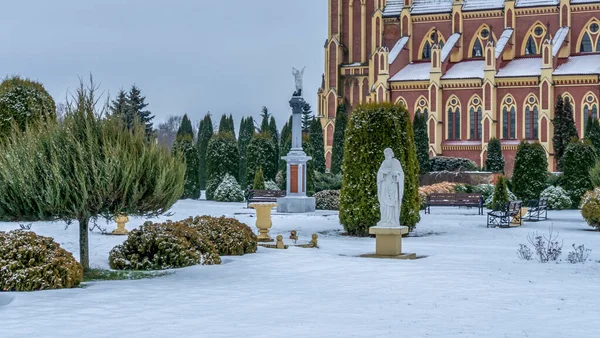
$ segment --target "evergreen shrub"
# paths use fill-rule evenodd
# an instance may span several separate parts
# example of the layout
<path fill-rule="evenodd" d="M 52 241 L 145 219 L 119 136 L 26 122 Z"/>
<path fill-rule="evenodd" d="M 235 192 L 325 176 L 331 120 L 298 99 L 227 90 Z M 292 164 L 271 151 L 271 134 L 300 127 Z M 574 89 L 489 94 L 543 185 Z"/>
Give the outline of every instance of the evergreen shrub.
<path fill-rule="evenodd" d="M 596 160 L 596 155 L 595 150 L 592 145 L 587 142 L 576 141 L 570 143 L 567 147 L 562 160 L 563 170 L 564 170 L 562 187 L 567 193 L 571 199 L 573 208 L 575 208 L 580 205 L 581 198 L 585 193 L 593 188 L 590 171 L 594 167 Z"/>
<path fill-rule="evenodd" d="M 177 139 L 173 145 L 172 153 L 178 153 L 185 159 L 186 167 L 186 173 L 184 187 L 183 198 L 187 198 L 196 199 L 200 198 L 201 193 L 199 171 L 199 156 L 196 144 L 190 136 L 184 136 Z"/>
<path fill-rule="evenodd" d="M 266 190 L 264 177 L 262 167 L 259 166 L 258 170 L 256 170 L 256 171 L 253 182 L 253 187 L 252 185 L 253 190 Z"/>
<path fill-rule="evenodd" d="M 215 191 L 214 196 L 213 195 L 215 201 L 224 202 L 240 202 L 244 201 L 244 193 L 242 189 L 236 180 L 233 176 L 227 173 L 218 187 Z"/>
<path fill-rule="evenodd" d="M 417 153 L 417 156 L 420 167 L 420 174 L 423 174 L 429 172 L 431 168 L 431 165 L 429 155 L 429 138 L 427 129 L 427 122 L 423 114 L 415 114 L 414 119 L 414 135 Z"/>
<path fill-rule="evenodd" d="M 487 156 L 485 166 L 486 170 L 491 172 L 498 173 L 504 173 L 505 161 L 502 152 L 501 145 L 500 141 L 496 138 L 490 138 L 488 145 Z"/>
<path fill-rule="evenodd" d="M 405 107 L 388 103 L 359 105 L 355 108 L 346 131 L 346 138 L 344 148 L 343 179 L 340 197 L 340 221 L 349 235 L 368 236 L 369 226 L 375 226 L 380 219 L 379 201 L 377 195 L 377 173 L 384 158 L 383 150 L 390 147 L 402 165 L 405 176 L 404 193 L 400 221 L 401 225 L 408 226 L 411 232 L 420 220 L 419 209 L 418 180 L 419 166 L 417 158 L 412 125 L 410 117 Z"/>
<path fill-rule="evenodd" d="M 276 152 L 276 148 L 269 133 L 264 133 L 262 134 L 255 134 L 248 145 L 247 152 L 247 182 L 253 182 L 256 172 L 259 167 L 262 167 L 264 177 L 268 180 L 274 180 L 277 170 L 276 164 L 274 160 Z"/>
<path fill-rule="evenodd" d="M 324 173 L 316 172 L 314 174 L 315 192 L 326 190 L 340 190 L 342 185 L 342 175 L 340 174 Z"/>
<path fill-rule="evenodd" d="M 214 189 L 216 189 L 227 173 L 236 178 L 239 173 L 239 153 L 237 143 L 232 133 L 227 132 L 214 135 L 209 142 L 206 155 L 207 166 L 206 171 L 208 179 L 207 178 L 206 195 L 208 200 L 212 199 L 214 195 Z"/>
<path fill-rule="evenodd" d="M 506 180 L 504 176 L 500 176 L 497 181 L 495 188 L 494 193 L 491 199 L 491 204 L 486 203 L 486 207 L 496 210 L 500 210 L 505 207 L 506 204 L 513 198 L 509 196 Z"/>
<path fill-rule="evenodd" d="M 554 210 L 561 210 L 570 208 L 572 204 L 571 200 L 565 190 L 560 187 L 551 186 L 547 188 L 540 194 L 540 198 L 544 198 L 547 199 L 548 208 Z"/>
<path fill-rule="evenodd" d="M 30 291 L 78 287 L 83 277 L 83 268 L 75 259 L 71 253 L 63 249 L 52 238 L 37 235 L 33 232 L 17 230 L 9 232 L 0 232 L 0 291 Z"/>
<path fill-rule="evenodd" d="M 436 156 L 431 159 L 431 171 L 475 171 L 479 170 L 475 162 L 469 159 L 452 157 Z"/>
<path fill-rule="evenodd" d="M 580 207 L 581 207 L 582 216 L 586 220 L 589 225 L 593 227 L 597 230 L 600 230 L 600 187 L 597 187 L 592 190 L 587 192 L 582 199 Z"/>
<path fill-rule="evenodd" d="M 516 154 L 512 179 L 513 190 L 517 197 L 523 201 L 536 200 L 538 199 L 542 191 L 546 188 L 548 172 L 547 170 L 548 164 L 545 150 L 540 143 L 529 143 L 523 140 L 518 147 Z"/>
<path fill-rule="evenodd" d="M 280 190 L 280 189 L 276 182 L 272 181 L 273 180 L 269 180 L 265 182 L 264 181 L 265 189 L 266 190 Z"/>
<path fill-rule="evenodd" d="M 117 270 L 159 270 L 177 268 L 200 264 L 205 265 L 221 264 L 221 259 L 214 245 L 209 238 L 203 236 L 184 222 L 174 222 L 168 221 L 164 223 L 157 223 L 147 222 L 139 228 L 131 231 L 123 244 L 117 246 L 110 251 L 109 262 L 111 268 Z"/>
<path fill-rule="evenodd" d="M 183 221 L 199 232 L 201 236 L 211 241 L 214 245 L 219 255 L 229 256 L 234 255 L 242 255 L 256 252 L 258 243 L 257 238 L 249 226 L 233 218 L 204 216 L 193 217 Z"/>
<path fill-rule="evenodd" d="M 316 199 L 316 209 L 321 210 L 339 210 L 340 200 L 340 190 L 325 190 L 315 193 L 313 197 Z"/>
<path fill-rule="evenodd" d="M 346 139 L 345 134 L 348 122 L 348 115 L 344 104 L 340 104 L 337 109 L 335 119 L 332 151 L 331 168 L 331 173 L 338 174 L 342 172 L 342 166 L 344 161 L 345 147 L 345 143 Z"/>

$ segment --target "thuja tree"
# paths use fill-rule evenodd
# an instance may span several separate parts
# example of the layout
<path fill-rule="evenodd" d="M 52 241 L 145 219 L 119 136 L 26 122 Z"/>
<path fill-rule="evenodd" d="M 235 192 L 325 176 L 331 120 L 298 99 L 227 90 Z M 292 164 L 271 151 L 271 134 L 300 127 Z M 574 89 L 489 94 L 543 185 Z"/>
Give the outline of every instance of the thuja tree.
<path fill-rule="evenodd" d="M 219 125 L 219 129 L 218 132 L 221 133 L 227 133 L 227 132 L 232 134 L 234 138 L 236 137 L 233 118 L 232 115 L 227 116 L 226 114 L 223 114 L 220 121 Z"/>
<path fill-rule="evenodd" d="M 500 141 L 496 138 L 491 138 L 488 144 L 487 155 L 485 165 L 485 170 L 496 173 L 504 173 L 505 161 L 503 155 Z"/>
<path fill-rule="evenodd" d="M 247 182 L 247 177 L 246 173 L 247 167 L 247 148 L 254 133 L 254 122 L 252 117 L 248 117 L 246 118 L 242 118 L 240 125 L 238 141 L 238 148 L 240 161 L 239 166 L 239 179 L 240 185 L 244 190 L 248 184 L 252 182 Z"/>
<path fill-rule="evenodd" d="M 529 143 L 523 140 L 518 148 L 516 154 L 512 179 L 513 187 L 513 191 L 518 198 L 525 201 L 538 199 L 541 193 L 547 186 L 548 170 L 547 172 L 548 165 L 546 153 L 543 147 L 540 143 Z"/>
<path fill-rule="evenodd" d="M 600 124 L 598 120 L 594 119 L 590 116 L 588 116 L 588 120 L 586 124 L 585 135 L 585 139 L 589 141 L 594 147 L 596 151 L 596 153 L 600 158 Z"/>
<path fill-rule="evenodd" d="M 291 125 L 292 121 L 292 116 L 289 120 L 283 127 L 281 132 L 280 139 L 279 154 L 281 155 L 279 160 L 279 170 L 285 172 L 286 170 L 286 161 L 281 159 L 282 157 L 287 155 L 291 149 L 292 137 Z"/>
<path fill-rule="evenodd" d="M 578 207 L 581 199 L 585 192 L 594 188 L 591 180 L 590 171 L 593 167 L 597 158 L 595 150 L 592 145 L 588 142 L 575 141 L 570 143 L 567 147 L 563 159 L 563 172 L 562 187 L 567 193 L 571 199 L 573 207 Z"/>
<path fill-rule="evenodd" d="M 414 134 L 415 142 L 417 153 L 417 158 L 419 163 L 420 169 L 420 173 L 423 174 L 429 172 L 431 167 L 429 155 L 429 139 L 427 131 L 427 123 L 423 114 L 415 114 L 413 128 L 414 126 Z"/>
<path fill-rule="evenodd" d="M 321 123 L 318 119 L 313 118 L 310 124 L 309 135 L 309 139 L 312 147 L 313 153 L 312 155 L 313 159 L 315 170 L 321 173 L 325 172 L 324 144 L 323 133 Z"/>
<path fill-rule="evenodd" d="M 377 195 L 377 172 L 384 158 L 383 151 L 387 148 L 392 148 L 397 159 L 401 162 L 405 176 L 405 187 L 400 220 L 401 224 L 409 227 L 412 231 L 420 219 L 419 212 L 420 202 L 418 192 L 418 176 L 419 168 L 414 141 L 413 129 L 410 117 L 404 106 L 386 103 L 357 106 L 352 115 L 346 133 L 346 139 L 343 168 L 343 179 L 341 192 L 339 216 L 341 224 L 350 235 L 367 236 L 369 227 L 376 225 L 380 218 L 379 202 Z"/>
<path fill-rule="evenodd" d="M 55 102 L 45 89 L 42 84 L 28 79 L 23 79 L 17 76 L 6 78 L 0 85 L 0 137 L 10 135 L 13 123 L 21 130 L 25 129 L 26 125 L 32 122 L 50 122 L 56 120 L 56 109 Z"/>
<path fill-rule="evenodd" d="M 247 151 L 247 181 L 252 182 L 258 167 L 262 167 L 264 174 L 265 180 L 274 180 L 276 173 L 276 166 L 272 159 L 273 159 L 275 151 L 275 146 L 269 134 L 267 133 L 263 133 L 261 134 L 255 134 L 250 142 Z"/>
<path fill-rule="evenodd" d="M 274 167 L 277 168 L 279 163 L 280 158 L 279 151 L 279 135 L 275 119 L 271 114 L 269 125 L 268 132 L 271 137 L 273 143 L 275 147 L 275 150 L 273 160 Z M 275 173 L 276 173 L 277 169 L 276 168 Z"/>
<path fill-rule="evenodd" d="M 207 199 L 212 200 L 214 192 L 226 174 L 231 174 L 237 181 L 239 173 L 239 153 L 237 143 L 232 133 L 228 132 L 214 134 L 207 147 L 206 159 L 207 163 L 206 173 L 207 177 L 206 196 Z"/>
<path fill-rule="evenodd" d="M 578 136 L 573 116 L 572 106 L 568 97 L 563 101 L 562 96 L 558 96 L 555 107 L 555 117 L 553 121 L 554 127 L 554 131 L 553 142 L 555 157 L 557 164 L 559 170 L 563 170 L 563 166 L 562 159 L 568 145 L 574 138 L 578 140 Z"/>
<path fill-rule="evenodd" d="M 255 174 L 252 187 L 254 190 L 265 190 L 265 185 L 264 174 L 261 166 L 259 166 L 255 173 Z"/>
<path fill-rule="evenodd" d="M 340 104 L 337 109 L 335 121 L 335 127 L 333 139 L 333 144 L 331 164 L 331 172 L 336 175 L 342 171 L 342 165 L 344 157 L 345 135 L 346 126 L 348 122 L 348 117 L 345 106 L 344 104 Z"/>
<path fill-rule="evenodd" d="M 493 195 L 492 200 L 492 206 L 493 210 L 502 210 L 506 205 L 509 201 L 509 197 L 507 184 L 506 180 L 504 176 L 499 176 L 495 186 Z"/>
<path fill-rule="evenodd" d="M 213 126 L 211 117 L 210 113 L 205 115 L 199 126 L 199 130 L 197 140 L 197 147 L 199 155 L 199 174 L 200 188 L 205 190 L 207 181 L 206 168 L 207 166 L 206 155 L 209 142 L 213 135 Z"/>
<path fill-rule="evenodd" d="M 154 142 L 149 142 L 145 132 L 145 125 L 135 120 L 131 130 L 126 129 L 120 118 L 100 118 L 104 114 L 95 109 L 97 87 L 91 82 L 89 88 L 81 85 L 74 95 L 74 101 L 69 104 L 63 121 L 34 129 L 29 132 L 12 134 L 0 147 L 0 152 L 6 156 L 0 156 L 0 219 L 15 221 L 30 221 L 79 220 L 80 262 L 85 269 L 89 269 L 88 229 L 90 221 L 102 217 L 111 219 L 120 214 L 135 216 L 155 216 L 165 213 L 183 194 L 185 167 L 183 160 L 177 156 L 172 156 L 168 150 Z"/>
<path fill-rule="evenodd" d="M 178 154 L 185 159 L 186 167 L 186 175 L 184 187 L 183 198 L 189 198 L 196 199 L 200 198 L 201 193 L 199 175 L 199 159 L 198 150 L 193 138 L 193 131 L 191 123 L 187 115 L 184 115 L 173 146 L 173 153 Z"/>

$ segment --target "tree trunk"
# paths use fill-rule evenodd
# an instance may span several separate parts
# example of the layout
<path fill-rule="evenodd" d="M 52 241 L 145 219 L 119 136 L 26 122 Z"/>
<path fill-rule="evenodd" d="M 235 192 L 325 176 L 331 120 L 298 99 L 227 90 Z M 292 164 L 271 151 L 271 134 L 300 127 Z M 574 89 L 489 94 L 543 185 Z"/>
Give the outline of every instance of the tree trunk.
<path fill-rule="evenodd" d="M 89 250 L 88 231 L 89 217 L 83 217 L 79 219 L 79 232 L 80 254 L 80 262 L 83 267 L 84 271 L 89 269 Z"/>

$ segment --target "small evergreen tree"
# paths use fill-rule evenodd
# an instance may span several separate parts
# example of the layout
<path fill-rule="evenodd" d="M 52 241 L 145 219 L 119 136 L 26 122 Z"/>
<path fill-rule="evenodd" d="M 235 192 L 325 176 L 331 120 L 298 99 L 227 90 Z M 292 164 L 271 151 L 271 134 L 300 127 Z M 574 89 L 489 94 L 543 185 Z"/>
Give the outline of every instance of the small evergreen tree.
<path fill-rule="evenodd" d="M 207 176 L 207 180 L 206 199 L 212 200 L 214 192 L 227 173 L 235 177 L 239 174 L 239 154 L 236 140 L 230 132 L 214 134 L 209 142 L 206 155 L 207 166 L 206 170 Z M 209 181 L 213 182 L 212 186 L 208 184 Z"/>
<path fill-rule="evenodd" d="M 128 109 L 127 94 L 123 89 L 120 89 L 117 95 L 116 99 L 111 102 L 110 109 L 112 115 L 117 115 L 122 116 L 126 114 Z"/>
<path fill-rule="evenodd" d="M 272 115 L 270 118 L 269 127 L 269 133 L 273 142 L 275 146 L 275 151 L 273 161 L 275 168 L 277 168 L 279 163 L 280 158 L 279 151 L 279 137 L 276 123 L 275 119 Z"/>
<path fill-rule="evenodd" d="M 131 130 L 134 119 L 138 119 L 141 123 L 145 124 L 146 134 L 151 135 L 153 131 L 153 125 L 152 121 L 154 118 L 150 111 L 144 109 L 149 105 L 145 101 L 146 97 L 142 96 L 140 89 L 136 85 L 132 85 L 132 86 L 127 96 L 127 106 L 125 114 L 123 116 L 123 120 L 127 127 Z"/>
<path fill-rule="evenodd" d="M 496 138 L 492 138 L 489 140 L 487 154 L 485 165 L 486 170 L 495 173 L 504 173 L 505 161 L 503 155 L 500 141 Z"/>
<path fill-rule="evenodd" d="M 302 130 L 303 134 L 308 134 L 309 132 L 311 120 L 313 119 L 313 116 L 312 109 L 309 103 L 305 102 L 304 103 L 302 107 Z"/>
<path fill-rule="evenodd" d="M 379 201 L 377 195 L 377 173 L 384 157 L 383 150 L 390 147 L 402 165 L 405 176 L 404 189 L 400 223 L 413 229 L 420 219 L 419 211 L 420 207 L 420 199 L 418 193 L 419 184 L 418 180 L 419 164 L 417 158 L 412 123 L 408 112 L 404 106 L 389 103 L 362 105 L 355 107 L 346 134 L 346 144 L 344 149 L 343 178 L 340 200 L 340 208 L 339 213 L 340 221 L 346 231 L 351 235 L 366 236 L 370 226 L 375 226 L 380 219 Z"/>
<path fill-rule="evenodd" d="M 497 181 L 495 187 L 492 200 L 492 206 L 494 210 L 502 210 L 506 205 L 509 201 L 509 197 L 507 184 L 506 180 L 504 176 L 500 176 Z"/>
<path fill-rule="evenodd" d="M 182 119 L 179 128 L 177 132 L 176 141 L 178 137 L 179 138 L 189 137 L 190 139 L 194 139 L 194 134 L 192 125 L 190 120 L 187 115 L 188 114 L 185 114 Z"/>
<path fill-rule="evenodd" d="M 225 202 L 242 202 L 244 199 L 244 195 L 243 191 L 240 186 L 236 180 L 233 176 L 229 174 L 225 174 L 224 178 L 215 191 L 214 196 L 214 201 Z"/>
<path fill-rule="evenodd" d="M 548 170 L 547 172 L 548 164 L 545 150 L 541 144 L 536 142 L 531 144 L 523 140 L 518 148 L 516 154 L 512 179 L 513 187 L 513 191 L 518 198 L 524 201 L 539 199 L 541 193 L 547 186 Z"/>
<path fill-rule="evenodd" d="M 314 150 L 308 135 L 303 136 L 303 142 L 302 144 L 303 150 L 308 156 L 313 157 L 313 160 L 309 160 L 306 164 L 306 194 L 309 196 L 313 196 L 315 192 L 315 175 L 314 154 Z M 288 175 L 284 175 L 285 178 Z"/>
<path fill-rule="evenodd" d="M 268 180 L 275 180 L 276 170 L 277 169 L 273 160 L 275 152 L 275 147 L 269 134 L 267 132 L 262 134 L 255 134 L 249 144 L 247 151 L 247 181 L 251 183 L 259 166 L 263 168 L 264 177 Z"/>
<path fill-rule="evenodd" d="M 268 111 L 267 107 L 263 106 L 262 109 L 262 111 L 260 115 L 261 116 L 261 120 L 260 133 L 262 133 L 269 132 L 269 120 L 271 116 L 271 115 Z"/>
<path fill-rule="evenodd" d="M 590 116 L 588 116 L 588 121 L 586 125 L 585 135 L 585 139 L 589 141 L 594 147 L 597 155 L 600 159 L 600 124 L 598 120 L 594 119 Z"/>
<path fill-rule="evenodd" d="M 207 177 L 207 162 L 206 155 L 209 142 L 213 135 L 213 125 L 210 113 L 207 113 L 203 119 L 200 123 L 197 141 L 197 147 L 199 155 L 199 173 L 200 189 L 206 189 Z"/>
<path fill-rule="evenodd" d="M 239 181 L 241 186 L 245 188 L 249 182 L 247 180 L 247 176 L 246 172 L 247 168 L 247 148 L 251 140 L 254 133 L 254 122 L 252 117 L 248 117 L 246 118 L 242 118 L 240 125 L 238 143 L 238 148 L 240 160 L 239 171 Z"/>
<path fill-rule="evenodd" d="M 554 127 L 554 132 L 553 141 L 555 157 L 558 169 L 563 171 L 562 159 L 567 147 L 574 137 L 578 140 L 578 136 L 573 117 L 572 106 L 568 97 L 563 101 L 562 96 L 558 96 L 555 108 L 555 117 L 553 121 Z"/>
<path fill-rule="evenodd" d="M 345 132 L 348 121 L 348 117 L 345 106 L 344 104 L 340 104 L 337 109 L 335 121 L 335 128 L 333 138 L 332 160 L 330 169 L 333 174 L 338 174 L 342 172 L 342 165 L 344 157 Z"/>
<path fill-rule="evenodd" d="M 427 131 L 427 123 L 423 114 L 415 114 L 414 119 L 413 125 L 414 129 L 414 134 L 417 152 L 417 156 L 420 168 L 420 174 L 423 174 L 429 172 L 431 167 L 429 155 L 429 139 Z"/>
<path fill-rule="evenodd" d="M 570 143 L 567 147 L 563 159 L 563 173 L 562 187 L 567 193 L 571 199 L 573 208 L 578 208 L 582 196 L 589 190 L 594 188 L 591 180 L 590 171 L 593 168 L 597 158 L 594 147 L 588 142 L 575 141 Z"/>
<path fill-rule="evenodd" d="M 259 166 L 255 173 L 253 183 L 253 190 L 265 190 L 265 183 L 263 171 L 261 166 Z"/>
<path fill-rule="evenodd" d="M 323 133 L 320 121 L 315 118 L 313 118 L 310 125 L 309 139 L 313 150 L 313 159 L 315 170 L 321 173 L 325 172 L 324 144 Z"/>
<path fill-rule="evenodd" d="M 285 160 L 281 159 L 281 157 L 286 156 L 291 149 L 292 137 L 291 130 L 291 126 L 292 118 L 291 116 L 289 120 L 283 127 L 281 132 L 279 152 L 280 156 L 279 163 L 279 170 L 285 173 L 287 164 Z"/>

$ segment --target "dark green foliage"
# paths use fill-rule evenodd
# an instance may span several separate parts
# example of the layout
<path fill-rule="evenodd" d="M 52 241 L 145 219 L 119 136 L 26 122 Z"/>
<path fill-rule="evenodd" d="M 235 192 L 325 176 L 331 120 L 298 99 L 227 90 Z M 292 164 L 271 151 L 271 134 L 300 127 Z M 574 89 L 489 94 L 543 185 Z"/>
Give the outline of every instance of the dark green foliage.
<path fill-rule="evenodd" d="M 231 114 L 229 117 L 225 114 L 223 114 L 220 121 L 218 133 L 231 133 L 235 139 L 235 137 L 236 137 L 233 118 Z"/>
<path fill-rule="evenodd" d="M 279 152 L 279 137 L 275 119 L 272 115 L 269 124 L 269 133 L 273 142 L 275 146 L 275 151 L 273 161 L 275 168 L 277 168 L 279 164 L 280 157 Z"/>
<path fill-rule="evenodd" d="M 452 157 L 437 156 L 431 159 L 431 171 L 435 172 L 438 171 L 477 171 L 478 169 L 477 165 L 471 159 Z"/>
<path fill-rule="evenodd" d="M 197 147 L 199 155 L 199 173 L 200 189 L 206 189 L 207 181 L 207 162 L 206 158 L 207 150 L 209 142 L 213 135 L 213 126 L 211 116 L 209 112 L 205 116 L 201 122 L 200 122 L 198 135 L 197 140 Z"/>
<path fill-rule="evenodd" d="M 313 149 L 313 158 L 315 170 L 318 172 L 323 173 L 325 172 L 324 144 L 323 133 L 320 121 L 317 119 L 313 119 L 310 124 L 309 139 Z"/>
<path fill-rule="evenodd" d="M 186 113 L 183 117 L 177 133 L 176 139 L 179 139 L 188 138 L 193 140 L 194 136 L 194 134 L 192 124 L 190 120 L 187 115 Z"/>
<path fill-rule="evenodd" d="M 304 134 L 308 134 L 310 127 L 311 121 L 313 120 L 313 116 L 312 109 L 309 103 L 305 102 L 304 103 L 302 107 L 302 131 Z"/>
<path fill-rule="evenodd" d="M 265 183 L 263 171 L 261 166 L 259 166 L 255 173 L 252 189 L 255 190 L 265 190 Z"/>
<path fill-rule="evenodd" d="M 267 107 L 263 106 L 262 109 L 262 111 L 260 115 L 261 117 L 261 121 L 260 132 L 262 133 L 269 132 L 269 120 L 271 116 L 271 115 L 268 111 Z"/>
<path fill-rule="evenodd" d="M 335 175 L 330 173 L 321 173 L 316 170 L 314 179 L 315 187 L 315 191 L 317 192 L 325 190 L 340 190 L 342 183 L 342 175 L 340 174 Z"/>
<path fill-rule="evenodd" d="M 338 174 L 342 172 L 342 165 L 344 160 L 344 156 L 345 132 L 348 121 L 348 117 L 345 105 L 344 104 L 340 104 L 337 109 L 335 121 L 335 128 L 333 138 L 332 156 L 330 169 L 333 174 Z"/>
<path fill-rule="evenodd" d="M 286 169 L 286 161 L 280 158 L 287 155 L 291 149 L 292 138 L 291 129 L 292 117 L 290 117 L 289 121 L 285 124 L 281 131 L 279 151 L 280 156 L 279 163 L 279 170 L 285 173 Z"/>
<path fill-rule="evenodd" d="M 521 201 L 537 200 L 543 190 L 547 187 L 546 183 L 548 174 L 548 164 L 545 150 L 540 143 L 529 143 L 523 140 L 518 148 L 516 154 L 512 179 L 513 192 Z"/>
<path fill-rule="evenodd" d="M 112 269 L 119 270 L 160 270 L 185 267 L 199 264 L 206 265 L 221 264 L 221 259 L 215 246 L 210 240 L 184 222 L 174 222 L 168 221 L 164 223 L 145 222 L 140 228 L 132 230 L 123 244 L 117 246 L 109 252 L 109 264 Z"/>
<path fill-rule="evenodd" d="M 152 121 L 154 117 L 151 112 L 144 109 L 149 105 L 145 101 L 146 99 L 141 93 L 140 89 L 134 84 L 127 95 L 124 107 L 122 103 L 122 94 L 120 91 L 116 101 L 113 101 L 112 110 L 112 114 L 120 116 L 129 130 L 133 129 L 134 121 L 138 120 L 141 123 L 145 125 L 145 129 L 146 135 L 151 135 L 153 131 L 153 125 Z"/>
<path fill-rule="evenodd" d="M 239 153 L 236 140 L 231 133 L 227 132 L 225 133 L 219 133 L 213 136 L 209 142 L 206 155 L 207 166 L 206 171 L 208 182 L 217 183 L 212 185 L 207 184 L 206 193 L 206 198 L 212 201 L 214 192 L 227 173 L 233 176 L 237 181 L 237 175 L 239 175 Z"/>
<path fill-rule="evenodd" d="M 238 177 L 240 185 L 244 190 L 248 184 L 247 180 L 247 176 L 246 172 L 247 168 L 247 148 L 251 140 L 254 133 L 254 122 L 252 117 L 248 117 L 246 118 L 242 118 L 240 125 L 238 141 L 238 148 L 240 160 L 239 169 L 239 175 Z"/>
<path fill-rule="evenodd" d="M 192 219 L 190 218 L 184 221 L 199 232 L 204 237 L 211 241 L 215 246 L 219 255 L 230 256 L 238 256 L 257 252 L 257 237 L 249 226 L 233 218 L 222 217 L 218 218 L 209 216 L 200 216 Z"/>
<path fill-rule="evenodd" d="M 491 138 L 488 144 L 487 156 L 485 164 L 485 170 L 495 173 L 504 173 L 505 161 L 503 155 L 500 141 L 496 138 Z"/>
<path fill-rule="evenodd" d="M 578 139 L 578 136 L 573 116 L 572 106 L 568 97 L 563 101 L 562 96 L 558 96 L 555 108 L 555 117 L 553 121 L 554 127 L 554 132 L 553 141 L 555 158 L 557 162 L 558 171 L 563 171 L 563 166 L 562 159 L 570 142 L 574 139 L 572 138 Z"/>
<path fill-rule="evenodd" d="M 275 147 L 271 138 L 269 133 L 255 134 L 250 142 L 247 151 L 247 181 L 252 183 L 257 169 L 260 165 L 263 169 L 265 180 L 274 180 L 277 169 L 273 160 L 275 152 Z"/>
<path fill-rule="evenodd" d="M 315 192 L 315 186 L 314 181 L 315 171 L 314 160 L 309 160 L 306 165 L 306 194 L 309 196 L 313 196 Z M 307 155 L 312 157 L 314 154 L 314 150 L 310 141 L 308 135 L 304 135 L 302 144 L 303 150 Z"/>
<path fill-rule="evenodd" d="M 122 116 L 125 115 L 128 109 L 127 94 L 127 92 L 122 89 L 120 89 L 115 100 L 112 101 L 110 107 L 111 114 L 116 115 Z"/>
<path fill-rule="evenodd" d="M 427 131 L 427 123 L 423 114 L 415 114 L 413 128 L 414 126 L 414 131 L 415 143 L 417 151 L 417 156 L 420 168 L 420 174 L 426 173 L 430 171 L 431 167 L 429 155 L 429 139 Z"/>
<path fill-rule="evenodd" d="M 377 194 L 377 173 L 384 158 L 383 152 L 385 148 L 392 148 L 397 159 L 401 162 L 405 176 L 405 188 L 402 206 L 400 224 L 410 227 L 411 232 L 420 219 L 419 211 L 420 203 L 418 192 L 419 183 L 418 178 L 419 166 L 417 158 L 412 125 L 410 117 L 404 106 L 385 103 L 356 106 L 347 129 L 343 168 L 343 178 L 340 203 L 340 221 L 349 235 L 367 236 L 370 225 L 375 226 L 380 219 L 379 204 Z"/>
<path fill-rule="evenodd" d="M 13 123 L 17 125 L 21 131 L 25 130 L 26 125 L 32 122 L 50 122 L 56 120 L 56 109 L 55 102 L 45 89 L 42 84 L 28 79 L 23 79 L 17 76 L 6 78 L 0 85 L 0 137 L 8 136 L 11 132 Z"/>
<path fill-rule="evenodd" d="M 0 171 L 0 219 L 26 221 L 78 220 L 80 231 L 80 257 L 83 268 L 89 268 L 88 235 L 88 225 L 90 220 L 101 216 L 110 219 L 120 214 L 135 216 L 156 216 L 164 213 L 183 195 L 185 168 L 183 160 L 177 156 L 172 156 L 168 150 L 149 140 L 145 133 L 145 125 L 135 122 L 131 131 L 124 127 L 120 117 L 100 119 L 103 114 L 95 109 L 97 87 L 91 82 L 88 88 L 81 84 L 74 96 L 75 102 L 69 104 L 64 120 L 23 133 L 14 133 L 0 147 Z"/>
<path fill-rule="evenodd" d="M 1 269 L 0 278 L 0 291 L 29 291 L 71 288 L 79 285 L 83 277 L 83 268 L 75 259 L 71 253 L 66 251 L 50 237 L 39 236 L 32 232 L 16 230 L 9 232 L 0 232 L 0 265 Z"/>
<path fill-rule="evenodd" d="M 588 116 L 588 120 L 586 125 L 585 134 L 585 139 L 589 141 L 594 147 L 596 151 L 596 153 L 600 158 L 600 124 L 598 120 L 594 119 L 590 116 Z"/>
<path fill-rule="evenodd" d="M 324 190 L 314 194 L 316 201 L 316 210 L 339 210 L 340 198 L 340 190 Z"/>
<path fill-rule="evenodd" d="M 499 176 L 496 183 L 493 195 L 492 202 L 492 210 L 502 210 L 506 205 L 509 201 L 509 197 L 506 179 L 504 176 Z"/>
<path fill-rule="evenodd" d="M 589 190 L 594 188 L 591 180 L 590 171 L 593 167 L 597 158 L 594 147 L 588 142 L 584 142 L 576 141 L 569 144 L 566 149 L 563 159 L 563 172 L 562 187 L 567 193 L 571 199 L 573 207 L 578 207 L 582 196 Z"/>
<path fill-rule="evenodd" d="M 178 154 L 185 159 L 186 165 L 186 176 L 182 198 L 187 198 L 196 199 L 200 198 L 201 192 L 199 178 L 199 160 L 198 151 L 195 143 L 191 137 L 187 134 L 182 133 L 176 140 L 173 146 L 173 153 Z"/>

